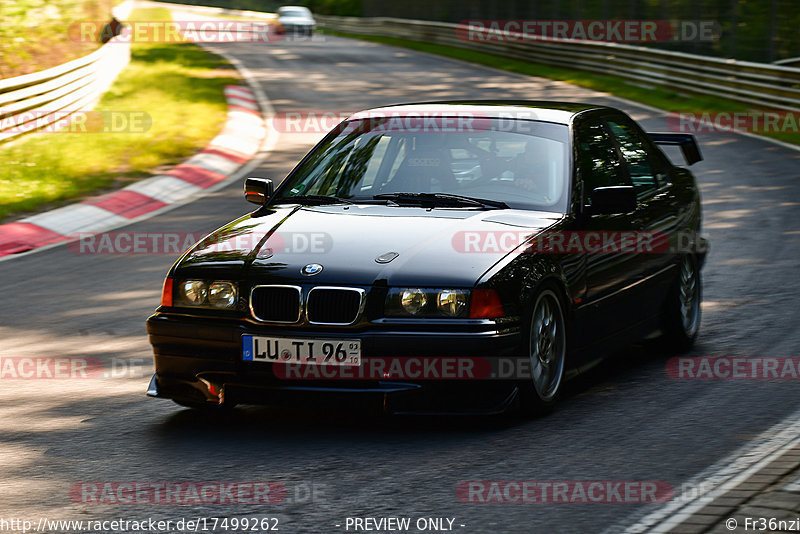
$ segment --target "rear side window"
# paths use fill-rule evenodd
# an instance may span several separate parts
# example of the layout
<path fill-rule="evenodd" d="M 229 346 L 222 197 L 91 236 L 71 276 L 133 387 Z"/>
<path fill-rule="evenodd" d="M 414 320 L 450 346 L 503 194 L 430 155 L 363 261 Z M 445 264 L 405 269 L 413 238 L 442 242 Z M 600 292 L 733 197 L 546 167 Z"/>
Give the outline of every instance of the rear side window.
<path fill-rule="evenodd" d="M 592 192 L 595 188 L 620 185 L 630 185 L 621 163 L 615 144 L 604 124 L 599 120 L 582 124 L 577 128 L 578 162 L 581 177 L 584 183 L 585 197 L 585 203 L 591 206 Z"/>
<path fill-rule="evenodd" d="M 648 154 L 644 141 L 635 127 L 627 121 L 616 118 L 607 120 L 608 126 L 618 143 L 622 155 L 627 165 L 631 182 L 639 195 L 652 191 L 658 188 L 652 161 Z"/>

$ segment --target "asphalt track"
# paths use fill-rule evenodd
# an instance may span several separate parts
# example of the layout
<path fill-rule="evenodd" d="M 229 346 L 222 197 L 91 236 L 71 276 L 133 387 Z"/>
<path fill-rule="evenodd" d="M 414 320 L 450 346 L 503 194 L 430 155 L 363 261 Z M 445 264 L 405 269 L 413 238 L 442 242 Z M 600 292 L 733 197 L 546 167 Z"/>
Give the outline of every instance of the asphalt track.
<path fill-rule="evenodd" d="M 4 303 L 0 310 L 0 354 L 4 357 L 95 357 L 124 376 L 77 380 L 0 380 L 0 518 L 101 519 L 128 518 L 279 517 L 280 532 L 344 532 L 347 517 L 450 517 L 459 532 L 591 533 L 628 522 L 659 505 L 625 504 L 471 504 L 458 501 L 455 490 L 459 482 L 477 480 L 563 480 L 666 481 L 679 493 L 682 483 L 798 409 L 800 382 L 674 380 L 664 371 L 669 356 L 654 343 L 630 349 L 572 384 L 555 414 L 531 421 L 466 418 L 375 418 L 365 413 L 341 413 L 334 405 L 306 411 L 245 407 L 224 418 L 206 418 L 168 402 L 144 397 L 152 362 L 143 322 L 158 304 L 161 282 L 176 255 L 89 255 L 61 246 L 0 263 Z M 705 160 L 692 168 L 702 187 L 705 214 L 704 232 L 713 244 L 704 273 L 705 297 L 701 334 L 692 356 L 798 356 L 800 225 L 800 153 L 756 139 L 726 134 L 699 135 Z M 558 99 L 596 102 L 622 107 L 649 130 L 666 130 L 665 118 L 658 113 L 561 83 L 515 75 L 406 50 L 327 36 L 324 41 L 279 44 L 239 43 L 213 45 L 240 60 L 251 71 L 277 111 L 322 110 L 347 111 L 390 103 L 448 98 Z M 282 482 L 288 490 L 286 502 L 273 505 L 100 505 L 72 501 L 68 492 L 73 484 L 88 481 L 256 481 Z M 176 209 L 122 229 L 131 232 L 207 232 L 248 211 L 238 182 Z M 321 134 L 285 134 L 256 174 L 281 179 Z M 308 485 L 317 485 L 317 498 L 307 497 Z"/>

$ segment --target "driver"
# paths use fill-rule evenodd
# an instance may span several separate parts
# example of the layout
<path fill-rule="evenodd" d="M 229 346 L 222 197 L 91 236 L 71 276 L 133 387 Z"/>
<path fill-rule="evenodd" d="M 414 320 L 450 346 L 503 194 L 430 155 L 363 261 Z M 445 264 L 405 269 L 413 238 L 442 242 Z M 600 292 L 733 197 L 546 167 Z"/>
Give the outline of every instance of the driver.
<path fill-rule="evenodd" d="M 543 144 L 534 140 L 530 140 L 526 142 L 524 151 L 513 158 L 509 163 L 509 170 L 514 174 L 514 185 L 524 190 L 544 193 L 545 186 L 544 182 L 548 174 L 547 164 L 548 162 L 548 156 Z"/>

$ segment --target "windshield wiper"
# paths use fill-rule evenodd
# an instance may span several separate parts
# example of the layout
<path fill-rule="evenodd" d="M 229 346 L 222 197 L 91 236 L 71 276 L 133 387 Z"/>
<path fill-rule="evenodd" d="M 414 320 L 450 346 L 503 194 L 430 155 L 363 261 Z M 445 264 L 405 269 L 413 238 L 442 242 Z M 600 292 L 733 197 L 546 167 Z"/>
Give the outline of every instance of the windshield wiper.
<path fill-rule="evenodd" d="M 399 192 L 395 193 L 376 194 L 373 198 L 379 200 L 413 201 L 422 203 L 445 204 L 452 206 L 475 206 L 487 209 L 509 209 L 509 206 L 504 202 L 446 193 Z"/>
<path fill-rule="evenodd" d="M 285 197 L 276 200 L 280 202 L 284 202 L 306 204 L 315 204 L 319 205 L 324 204 L 354 204 L 354 202 L 340 197 L 321 195 L 295 195 L 297 196 Z"/>

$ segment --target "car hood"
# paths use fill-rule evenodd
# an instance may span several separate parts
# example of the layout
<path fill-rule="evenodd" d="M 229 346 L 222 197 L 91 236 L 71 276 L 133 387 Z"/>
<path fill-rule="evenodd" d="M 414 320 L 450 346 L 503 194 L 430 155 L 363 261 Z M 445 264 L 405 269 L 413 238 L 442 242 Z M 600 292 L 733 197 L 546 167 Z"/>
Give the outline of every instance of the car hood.
<path fill-rule="evenodd" d="M 316 207 L 280 207 L 258 216 L 250 215 L 241 218 L 209 235 L 188 252 L 176 266 L 175 277 L 250 279 L 260 283 L 311 282 L 315 284 L 350 284 L 366 286 L 383 279 L 390 285 L 413 285 L 472 287 L 489 268 L 514 249 L 515 239 L 538 232 L 561 219 L 563 215 L 544 212 L 513 210 L 436 209 L 374 205 L 337 205 Z M 323 270 L 312 276 L 303 275 L 300 270 L 308 264 L 320 264 Z"/>

